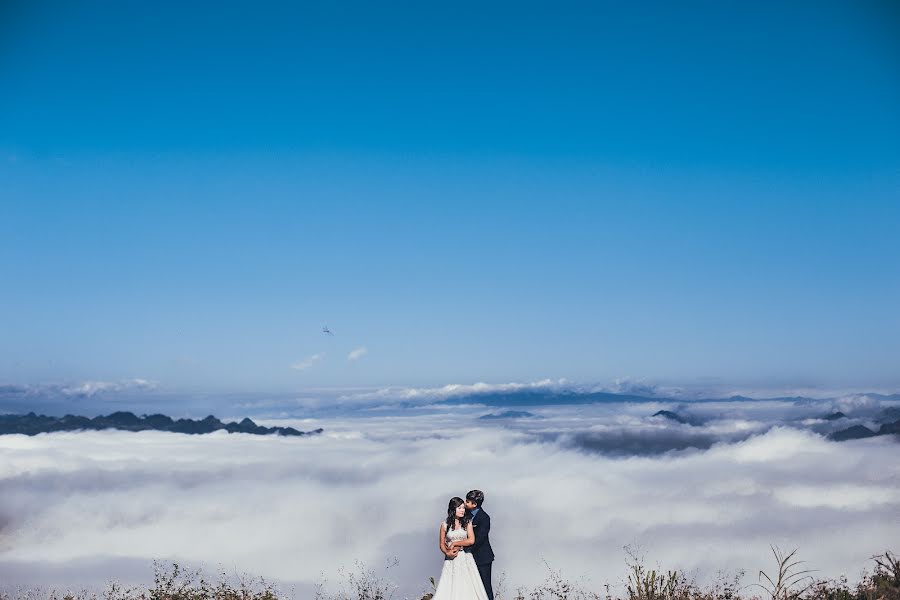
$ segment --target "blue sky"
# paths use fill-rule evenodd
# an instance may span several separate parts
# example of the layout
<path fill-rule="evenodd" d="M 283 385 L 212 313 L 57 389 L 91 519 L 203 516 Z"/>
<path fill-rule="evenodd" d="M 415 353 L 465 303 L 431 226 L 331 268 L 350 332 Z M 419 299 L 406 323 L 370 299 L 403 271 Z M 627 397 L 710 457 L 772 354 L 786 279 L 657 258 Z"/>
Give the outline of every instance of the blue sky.
<path fill-rule="evenodd" d="M 788 7 L 755 3 L 530 3 L 449 5 L 322 3 L 328 6 L 153 3 L 21 3 L 5 3 L 0 17 L 0 384 L 147 379 L 168 390 L 283 392 L 323 386 L 439 385 L 449 382 L 642 379 L 673 383 L 897 388 L 900 340 L 900 60 L 898 12 L 885 3 L 795 3 Z"/>

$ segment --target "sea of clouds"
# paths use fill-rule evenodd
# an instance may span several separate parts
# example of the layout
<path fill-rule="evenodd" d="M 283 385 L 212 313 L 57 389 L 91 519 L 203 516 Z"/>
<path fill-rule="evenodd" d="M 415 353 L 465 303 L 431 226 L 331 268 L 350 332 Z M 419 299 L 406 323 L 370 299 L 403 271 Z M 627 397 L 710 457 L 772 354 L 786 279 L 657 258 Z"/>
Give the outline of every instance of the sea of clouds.
<path fill-rule="evenodd" d="M 102 585 L 112 578 L 124 583 L 149 583 L 154 559 L 173 560 L 215 571 L 251 573 L 294 587 L 298 598 L 306 597 L 318 581 L 336 587 L 339 568 L 362 562 L 398 585 L 398 599 L 429 589 L 428 577 L 439 575 L 438 527 L 450 497 L 477 487 L 486 493 L 485 510 L 491 514 L 496 578 L 504 572 L 506 589 L 535 585 L 545 578 L 548 566 L 599 590 L 604 583 L 619 587 L 625 574 L 626 546 L 638 550 L 653 564 L 688 570 L 704 581 L 721 571 L 746 570 L 745 584 L 753 583 L 760 569 L 772 569 L 771 544 L 793 551 L 822 577 L 857 576 L 875 553 L 900 547 L 900 448 L 896 435 L 844 442 L 828 441 L 826 434 L 849 424 L 874 424 L 885 411 L 897 411 L 898 401 L 857 395 L 837 398 L 695 402 L 679 399 L 527 406 L 530 418 L 480 420 L 505 409 L 478 403 L 478 394 L 406 395 L 417 402 L 398 408 L 383 395 L 367 393 L 345 396 L 343 412 L 313 411 L 306 400 L 259 400 L 256 409 L 287 418 L 256 418 L 264 424 L 326 429 L 323 436 L 304 438 L 218 433 L 196 436 L 151 431 L 136 433 L 109 431 L 0 436 L 0 581 L 26 585 Z M 243 400 L 229 406 L 235 418 L 245 415 L 250 405 Z M 660 410 L 674 411 L 686 422 L 653 415 Z M 832 422 L 823 418 L 838 409 L 848 416 Z"/>

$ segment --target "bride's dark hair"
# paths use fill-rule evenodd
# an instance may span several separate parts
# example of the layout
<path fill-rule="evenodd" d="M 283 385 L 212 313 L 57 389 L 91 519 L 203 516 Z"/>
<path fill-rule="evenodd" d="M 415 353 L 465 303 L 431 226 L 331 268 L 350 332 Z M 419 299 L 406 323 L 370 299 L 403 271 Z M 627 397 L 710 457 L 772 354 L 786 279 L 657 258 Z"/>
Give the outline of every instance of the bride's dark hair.
<path fill-rule="evenodd" d="M 464 504 L 464 501 L 458 497 L 453 497 L 449 502 L 446 521 L 447 527 L 446 531 L 449 532 L 453 530 L 453 526 L 456 520 L 456 511 L 459 506 Z M 459 519 L 460 525 L 461 528 L 465 529 L 469 521 L 468 515 L 465 515 Z"/>

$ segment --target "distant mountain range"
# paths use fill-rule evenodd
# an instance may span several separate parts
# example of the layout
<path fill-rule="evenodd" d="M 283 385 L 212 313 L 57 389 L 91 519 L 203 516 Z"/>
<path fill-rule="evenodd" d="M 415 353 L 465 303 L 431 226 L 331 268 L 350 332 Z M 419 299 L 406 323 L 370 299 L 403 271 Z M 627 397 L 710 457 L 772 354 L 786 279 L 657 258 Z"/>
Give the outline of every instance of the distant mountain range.
<path fill-rule="evenodd" d="M 514 419 L 521 418 L 532 418 L 537 416 L 531 412 L 525 411 L 509 410 L 497 413 L 486 414 L 478 418 L 481 420 Z"/>
<path fill-rule="evenodd" d="M 38 415 L 33 412 L 23 415 L 0 415 L 0 435 L 9 434 L 35 435 L 41 433 L 64 431 L 115 429 L 129 431 L 145 431 L 150 430 L 189 434 L 203 434 L 223 430 L 233 433 L 244 433 L 260 435 L 275 434 L 287 436 L 304 436 L 321 434 L 323 429 L 302 432 L 291 427 L 267 427 L 258 425 L 248 418 L 235 422 L 224 423 L 212 415 L 200 420 L 180 418 L 176 420 L 161 414 L 138 416 L 131 412 L 121 411 L 109 415 L 90 418 L 82 416 L 68 415 L 57 417 Z"/>
<path fill-rule="evenodd" d="M 592 404 L 608 402 L 653 402 L 659 399 L 632 394 L 625 394 L 606 392 L 588 392 L 577 390 L 534 389 L 529 390 L 480 392 L 456 396 L 440 400 L 436 403 L 451 405 L 475 403 L 493 407 L 519 407 Z"/>
<path fill-rule="evenodd" d="M 799 405 L 814 405 L 827 399 L 817 399 L 801 396 L 784 396 L 759 398 L 737 395 L 725 397 L 684 398 L 646 392 L 629 393 L 625 392 L 587 391 L 575 388 L 569 389 L 550 389 L 539 388 L 523 390 L 475 392 L 457 395 L 434 401 L 439 404 L 452 405 L 478 404 L 492 407 L 515 408 L 538 406 L 552 406 L 631 402 L 635 403 L 688 402 L 692 404 L 753 401 L 790 402 Z M 890 394 L 867 393 L 858 395 L 865 396 L 878 401 L 900 401 L 900 394 Z M 900 412 L 900 408 L 895 407 L 891 409 Z"/>

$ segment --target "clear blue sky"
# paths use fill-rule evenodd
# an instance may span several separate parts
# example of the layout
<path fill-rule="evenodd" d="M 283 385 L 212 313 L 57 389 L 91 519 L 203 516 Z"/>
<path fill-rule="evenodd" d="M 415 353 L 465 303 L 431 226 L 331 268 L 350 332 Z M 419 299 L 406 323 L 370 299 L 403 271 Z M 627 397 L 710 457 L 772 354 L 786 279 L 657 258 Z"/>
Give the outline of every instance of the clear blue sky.
<path fill-rule="evenodd" d="M 900 16 L 890 3 L 630 2 L 552 3 L 324 3 L 24 2 L 2 3 L 0 27 L 0 384 L 145 378 L 172 390 L 290 391 L 319 386 L 413 385 L 562 378 L 586 382 L 629 376 L 654 381 L 900 387 Z M 352 362 L 346 356 L 360 346 L 368 352 Z"/>

